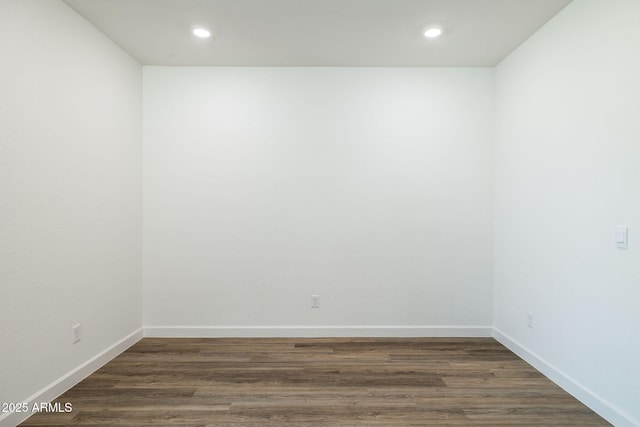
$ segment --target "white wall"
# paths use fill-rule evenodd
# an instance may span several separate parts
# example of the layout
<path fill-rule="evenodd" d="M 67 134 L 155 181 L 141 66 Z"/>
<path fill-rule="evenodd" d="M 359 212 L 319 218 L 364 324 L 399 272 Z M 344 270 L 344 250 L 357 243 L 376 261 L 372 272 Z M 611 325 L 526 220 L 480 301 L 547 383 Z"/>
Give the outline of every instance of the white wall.
<path fill-rule="evenodd" d="M 295 326 L 317 327 L 308 334 L 486 334 L 492 321 L 492 192 L 493 82 L 491 69 L 249 68 L 180 68 L 144 67 L 144 317 L 150 333 L 166 334 L 261 334 L 254 326 L 267 328 L 264 334 L 286 335 Z M 321 309 L 310 309 L 310 294 L 321 295 Z M 452 330 L 429 330 L 428 327 L 454 326 Z M 364 326 L 364 331 L 339 328 L 348 326 Z M 464 326 L 486 327 L 476 333 Z M 187 327 L 181 332 L 163 327 Z M 399 327 L 392 332 L 383 326 Z"/>
<path fill-rule="evenodd" d="M 0 402 L 25 402 L 142 326 L 141 309 L 141 67 L 92 26 L 58 0 L 1 0 L 0 6 L 0 185 Z M 82 323 L 83 339 L 75 345 L 71 343 L 71 324 Z"/>
<path fill-rule="evenodd" d="M 640 3 L 636 0 L 576 0 L 497 67 L 496 219 L 495 264 L 495 325 L 503 341 L 529 354 L 531 360 L 553 377 L 618 425 L 640 425 L 640 331 L 640 53 Z M 629 225 L 629 250 L 616 249 L 614 232 L 617 224 Z M 534 313 L 534 328 L 527 328 L 527 312 Z"/>

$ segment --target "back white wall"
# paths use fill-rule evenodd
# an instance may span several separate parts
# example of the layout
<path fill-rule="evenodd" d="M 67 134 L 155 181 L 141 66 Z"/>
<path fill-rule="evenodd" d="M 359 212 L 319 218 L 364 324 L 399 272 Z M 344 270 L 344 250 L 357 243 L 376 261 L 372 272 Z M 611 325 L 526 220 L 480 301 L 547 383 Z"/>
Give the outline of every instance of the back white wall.
<path fill-rule="evenodd" d="M 491 69 L 207 68 L 144 67 L 144 320 L 151 334 L 186 334 L 165 327 L 223 327 L 212 331 L 190 331 L 195 334 L 243 334 L 236 327 L 249 327 L 247 334 L 260 334 L 254 327 L 286 327 L 276 332 L 267 328 L 266 334 L 286 335 L 288 328 L 299 326 L 318 327 L 308 334 L 326 334 L 326 327 L 363 326 L 367 331 L 342 330 L 347 334 L 394 334 L 379 327 L 410 327 L 395 334 L 488 334 L 488 330 L 464 327 L 489 327 L 492 322 L 492 204 L 493 82 Z M 310 309 L 310 294 L 320 294 L 321 309 Z M 455 327 L 447 331 L 422 327 Z"/>

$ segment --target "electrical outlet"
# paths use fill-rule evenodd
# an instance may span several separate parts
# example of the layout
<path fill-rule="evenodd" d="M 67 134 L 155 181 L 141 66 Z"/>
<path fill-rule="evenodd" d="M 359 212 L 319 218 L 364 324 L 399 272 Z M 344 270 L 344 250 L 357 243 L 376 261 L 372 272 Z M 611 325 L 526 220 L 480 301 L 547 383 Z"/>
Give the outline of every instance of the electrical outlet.
<path fill-rule="evenodd" d="M 320 304 L 319 295 L 312 295 L 311 298 L 311 308 L 319 308 L 320 306 Z"/>
<path fill-rule="evenodd" d="M 527 325 L 529 328 L 533 328 L 534 326 L 534 314 L 530 312 L 528 312 L 527 317 Z"/>
<path fill-rule="evenodd" d="M 78 324 L 74 324 L 72 327 L 72 341 L 74 344 L 80 341 L 81 339 L 81 326 L 78 322 Z"/>

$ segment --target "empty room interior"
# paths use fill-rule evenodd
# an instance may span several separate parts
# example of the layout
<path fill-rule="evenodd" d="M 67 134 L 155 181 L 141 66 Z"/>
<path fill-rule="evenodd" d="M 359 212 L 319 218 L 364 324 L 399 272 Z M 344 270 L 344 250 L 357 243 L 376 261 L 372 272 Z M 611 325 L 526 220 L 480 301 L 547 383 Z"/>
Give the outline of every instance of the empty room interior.
<path fill-rule="evenodd" d="M 179 425 L 183 426 L 280 425 L 595 425 L 640 426 L 640 0 L 0 0 L 0 425 Z"/>

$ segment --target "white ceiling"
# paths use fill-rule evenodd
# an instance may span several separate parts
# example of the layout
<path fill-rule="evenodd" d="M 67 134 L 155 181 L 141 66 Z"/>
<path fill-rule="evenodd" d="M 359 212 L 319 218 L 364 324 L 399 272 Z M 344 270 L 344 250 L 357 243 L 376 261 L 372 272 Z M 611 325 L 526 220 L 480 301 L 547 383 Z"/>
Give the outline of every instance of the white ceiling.
<path fill-rule="evenodd" d="M 238 66 L 398 66 L 485 67 L 495 65 L 572 0 L 64 0 L 69 5 L 144 65 Z M 431 23 L 444 27 L 444 35 L 436 40 L 425 39 L 421 33 Z M 196 39 L 191 33 L 193 26 L 205 26 L 214 33 L 210 39 Z"/>

